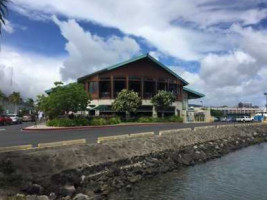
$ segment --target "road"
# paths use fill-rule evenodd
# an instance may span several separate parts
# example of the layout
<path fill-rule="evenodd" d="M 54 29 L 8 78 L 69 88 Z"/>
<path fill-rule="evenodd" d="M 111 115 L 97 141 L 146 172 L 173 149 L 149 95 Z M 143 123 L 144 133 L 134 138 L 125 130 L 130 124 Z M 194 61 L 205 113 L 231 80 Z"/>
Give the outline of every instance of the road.
<path fill-rule="evenodd" d="M 66 140 L 81 139 L 85 138 L 88 143 L 96 143 L 98 137 L 105 136 L 112 136 L 117 135 L 134 133 L 147 132 L 154 131 L 156 135 L 161 130 L 165 130 L 183 128 L 193 128 L 199 126 L 215 125 L 222 124 L 226 123 L 221 123 L 215 122 L 217 123 L 198 123 L 182 124 L 184 123 L 170 124 L 147 125 L 139 126 L 124 126 L 112 127 L 100 128 L 84 130 L 69 130 L 47 131 L 23 131 L 22 128 L 33 125 L 30 123 L 24 123 L 20 125 L 0 126 L 0 147 L 23 145 L 31 144 L 35 146 L 39 143 L 53 142 Z"/>

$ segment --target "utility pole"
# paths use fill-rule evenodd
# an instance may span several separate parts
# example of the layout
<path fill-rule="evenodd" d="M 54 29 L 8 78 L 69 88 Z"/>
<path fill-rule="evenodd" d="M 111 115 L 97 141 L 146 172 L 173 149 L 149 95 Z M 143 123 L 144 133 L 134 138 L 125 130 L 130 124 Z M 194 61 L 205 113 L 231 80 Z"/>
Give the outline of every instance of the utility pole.
<path fill-rule="evenodd" d="M 264 94 L 266 97 L 266 106 L 265 104 L 266 111 L 267 113 L 267 92 L 264 93 Z"/>

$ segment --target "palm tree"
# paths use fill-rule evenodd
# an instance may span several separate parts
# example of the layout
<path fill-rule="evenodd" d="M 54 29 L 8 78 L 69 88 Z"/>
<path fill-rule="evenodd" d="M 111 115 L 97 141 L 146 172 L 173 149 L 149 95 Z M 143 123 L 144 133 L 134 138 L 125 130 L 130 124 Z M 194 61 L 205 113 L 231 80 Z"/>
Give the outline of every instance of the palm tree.
<path fill-rule="evenodd" d="M 8 1 L 9 0 L 0 0 L 0 32 L 1 34 L 1 29 L 3 24 L 5 24 L 5 18 L 7 15 L 7 5 L 6 5 Z"/>
<path fill-rule="evenodd" d="M 10 96 L 9 94 L 8 100 L 9 98 L 9 101 L 15 104 L 15 114 L 17 114 L 18 110 L 17 111 L 17 106 L 22 100 L 19 92 L 13 92 Z"/>
<path fill-rule="evenodd" d="M 32 98 L 28 98 L 26 101 L 27 106 L 32 107 L 34 106 L 34 100 Z"/>

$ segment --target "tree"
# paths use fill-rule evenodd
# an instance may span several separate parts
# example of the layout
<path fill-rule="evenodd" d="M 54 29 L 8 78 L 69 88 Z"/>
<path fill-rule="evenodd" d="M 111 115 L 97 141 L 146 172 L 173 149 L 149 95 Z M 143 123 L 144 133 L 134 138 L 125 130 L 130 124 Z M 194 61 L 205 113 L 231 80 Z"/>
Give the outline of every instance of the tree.
<path fill-rule="evenodd" d="M 130 112 L 136 112 L 137 108 L 138 108 L 142 105 L 142 101 L 141 99 L 136 92 L 132 91 L 129 91 L 125 89 L 123 89 L 118 95 L 118 96 L 115 100 L 112 105 L 112 109 L 115 111 L 120 112 L 125 112 L 126 114 L 126 121 L 128 121 L 130 117 Z"/>
<path fill-rule="evenodd" d="M 55 85 L 57 87 L 53 88 L 49 96 L 47 96 L 41 95 L 37 96 L 37 107 L 42 110 L 46 112 L 50 119 L 57 117 L 58 115 L 62 115 L 69 112 L 70 111 L 75 112 L 80 111 L 84 111 L 86 108 L 90 100 L 90 97 L 88 93 L 84 90 L 84 86 L 82 84 L 74 83 L 69 84 L 65 86 L 61 86 L 61 84 L 56 84 L 59 82 L 56 82 Z"/>
<path fill-rule="evenodd" d="M 224 115 L 223 111 L 219 110 L 217 110 L 211 109 L 211 116 L 218 118 L 218 119 L 224 116 Z"/>
<path fill-rule="evenodd" d="M 0 32 L 1 34 L 2 25 L 5 24 L 5 18 L 7 15 L 7 8 L 6 3 L 7 5 L 8 0 L 0 0 Z"/>
<path fill-rule="evenodd" d="M 2 105 L 0 105 L 0 114 L 4 112 L 4 109 Z"/>
<path fill-rule="evenodd" d="M 171 92 L 163 90 L 159 91 L 158 92 L 153 98 L 152 96 L 151 102 L 154 107 L 155 105 L 156 111 L 163 110 L 167 109 L 174 101 L 175 103 L 175 97 Z M 164 112 L 162 112 L 162 118 L 164 118 Z"/>
<path fill-rule="evenodd" d="M 17 115 L 18 111 L 17 105 L 18 107 L 18 105 L 22 100 L 19 92 L 13 92 L 8 98 L 11 103 L 14 103 L 15 107 L 15 112 Z"/>
<path fill-rule="evenodd" d="M 6 97 L 4 93 L 0 90 L 0 99 L 1 101 L 5 99 L 5 97 Z"/>
<path fill-rule="evenodd" d="M 34 100 L 32 98 L 28 98 L 26 101 L 27 106 L 32 108 L 33 106 L 34 108 Z"/>

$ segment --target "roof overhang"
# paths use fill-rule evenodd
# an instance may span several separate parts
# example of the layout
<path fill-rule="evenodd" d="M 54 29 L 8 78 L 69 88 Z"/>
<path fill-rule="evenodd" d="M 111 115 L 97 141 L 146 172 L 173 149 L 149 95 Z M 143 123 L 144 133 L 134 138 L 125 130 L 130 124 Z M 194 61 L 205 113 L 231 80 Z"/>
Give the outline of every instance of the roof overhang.
<path fill-rule="evenodd" d="M 188 99 L 196 99 L 201 98 L 206 96 L 203 94 L 188 88 L 184 87 L 183 86 L 183 90 L 188 93 Z"/>
<path fill-rule="evenodd" d="M 144 54 L 139 56 L 128 60 L 117 64 L 113 65 L 101 70 L 95 72 L 82 77 L 78 78 L 78 82 L 83 82 L 90 77 L 97 74 L 112 70 L 123 66 L 130 63 L 143 59 L 148 59 L 164 69 L 174 76 L 182 82 L 184 86 L 190 84 L 181 77 L 174 72 L 162 63 L 157 60 L 153 57 L 148 54 Z"/>

